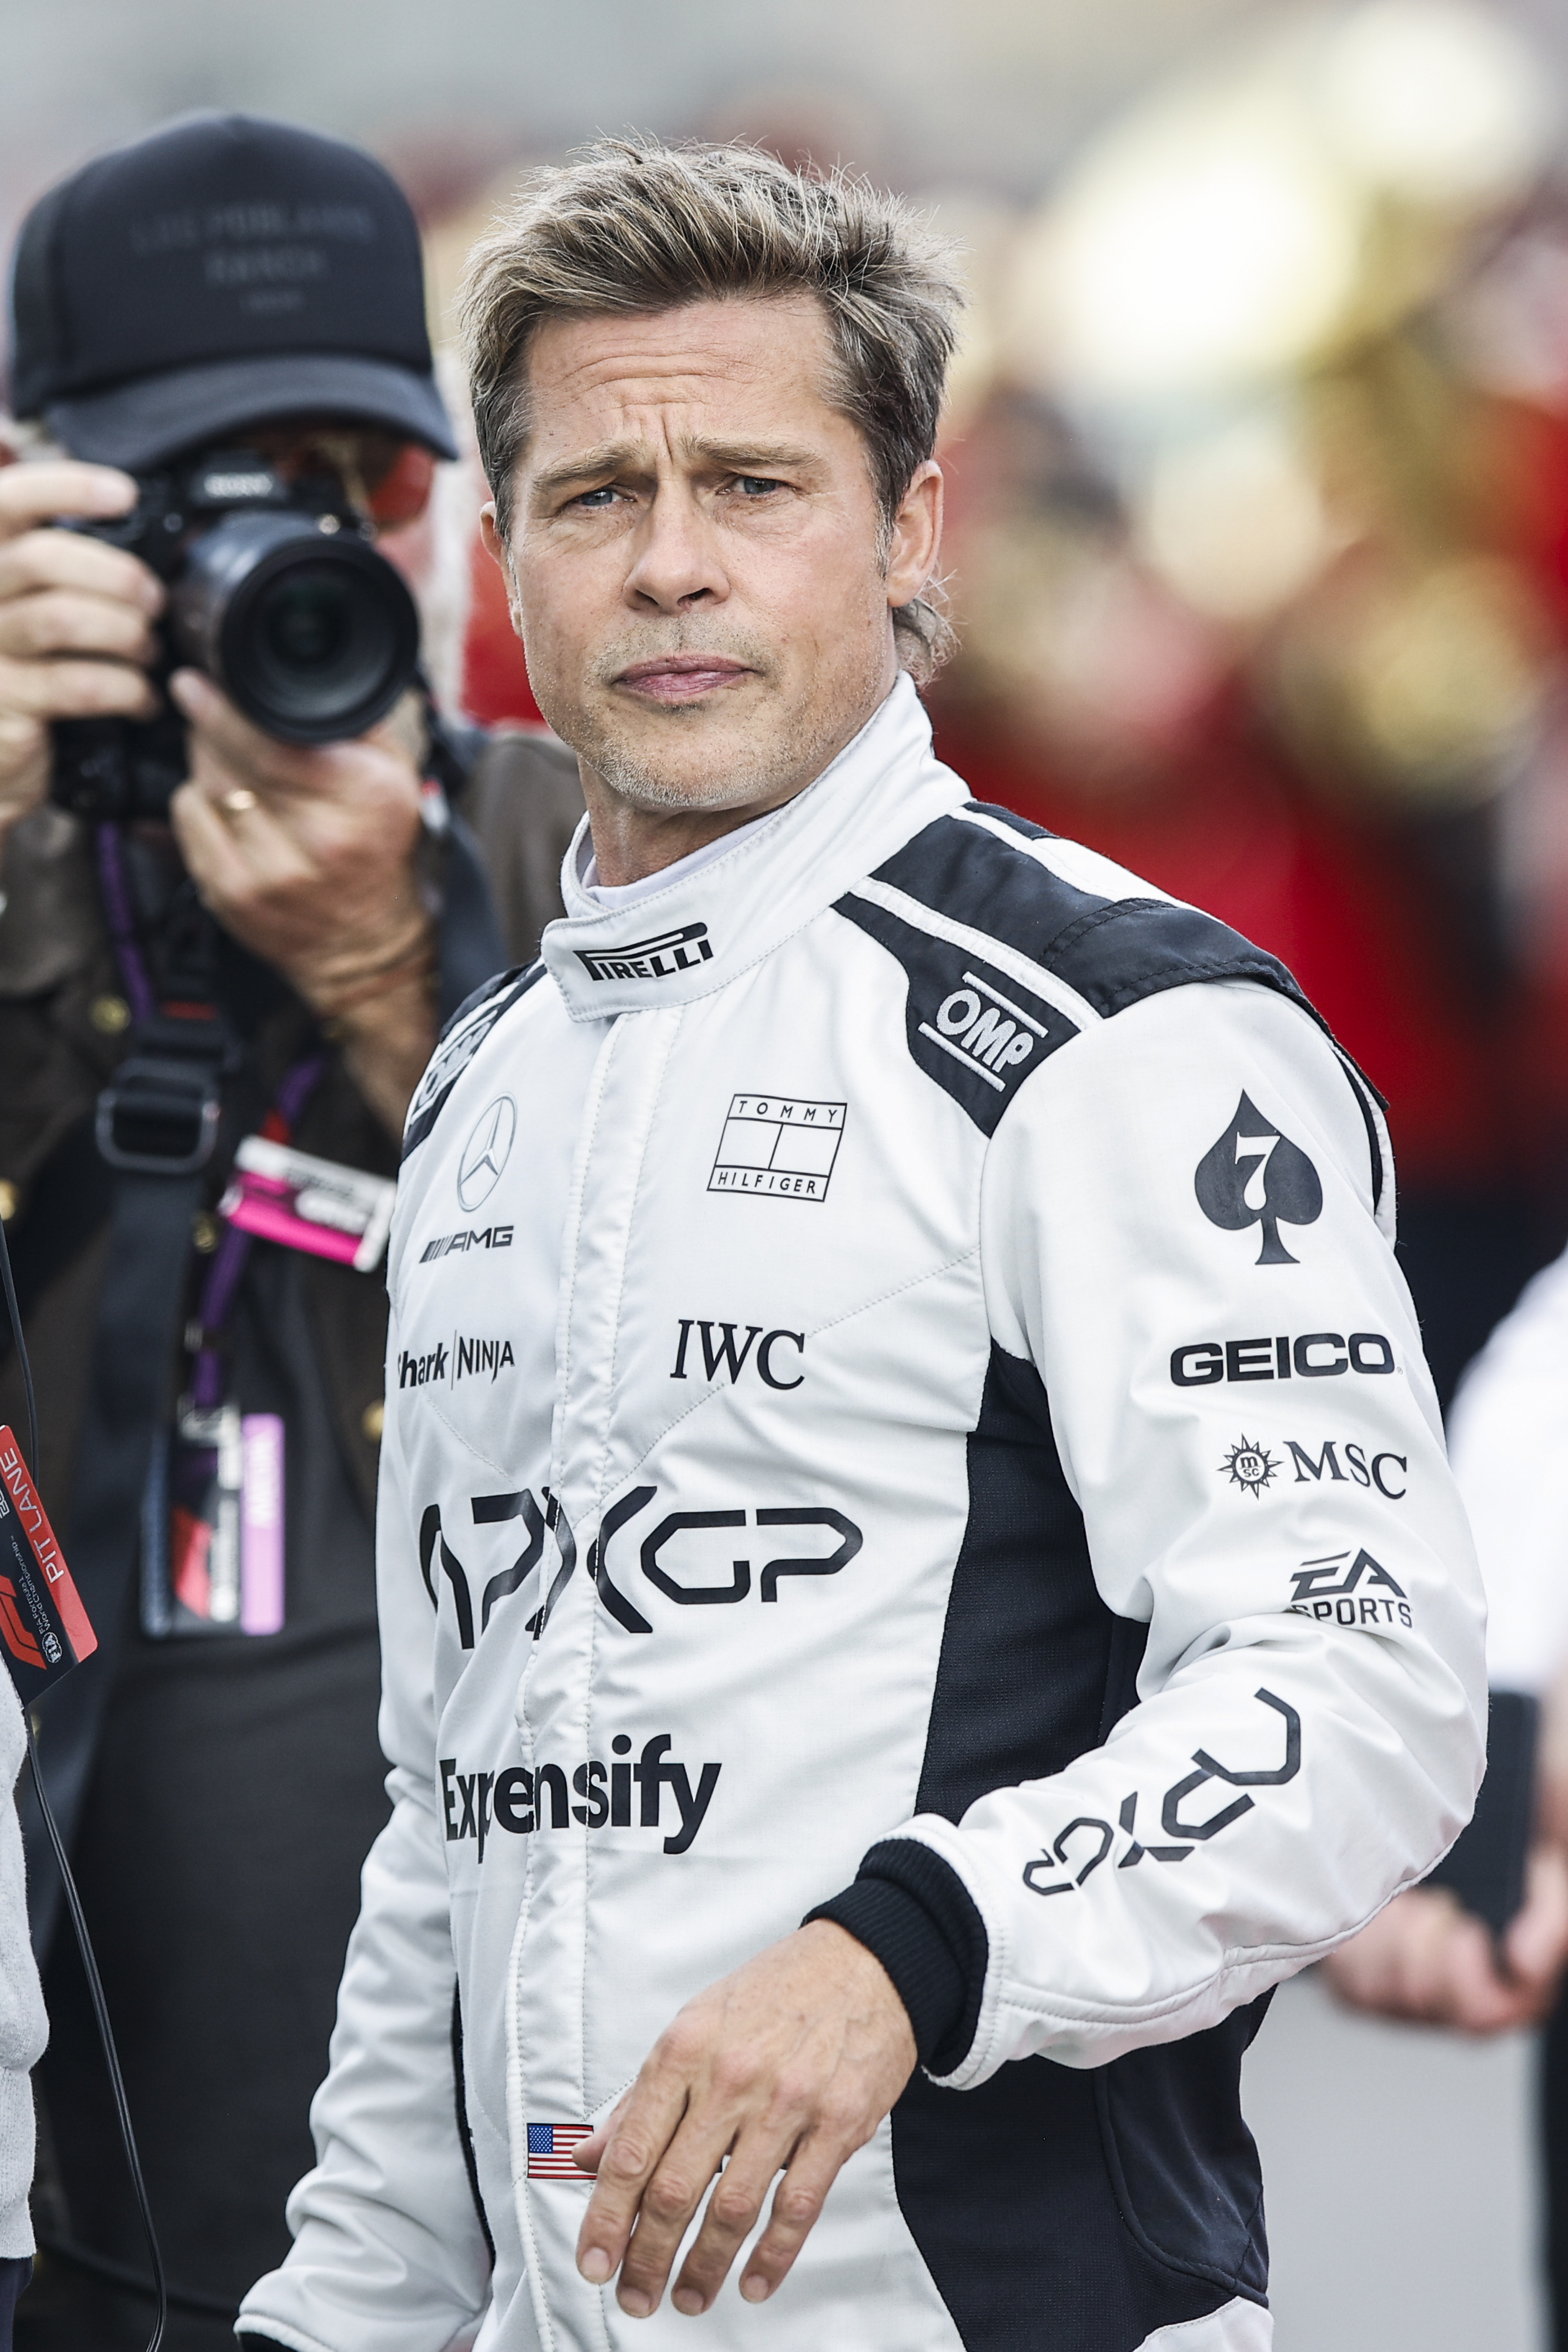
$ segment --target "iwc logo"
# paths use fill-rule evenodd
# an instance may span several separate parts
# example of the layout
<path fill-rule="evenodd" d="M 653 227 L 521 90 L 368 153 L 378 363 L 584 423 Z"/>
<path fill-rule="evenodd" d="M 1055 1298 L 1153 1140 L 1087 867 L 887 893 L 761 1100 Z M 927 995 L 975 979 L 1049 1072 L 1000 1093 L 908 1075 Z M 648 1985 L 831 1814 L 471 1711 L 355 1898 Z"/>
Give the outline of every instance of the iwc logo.
<path fill-rule="evenodd" d="M 1218 1467 L 1235 1486 L 1257 1499 L 1277 1475 L 1280 1465 L 1262 1445 L 1248 1439 L 1243 1435 L 1229 1451 Z"/>
<path fill-rule="evenodd" d="M 504 1096 L 496 1099 L 481 1115 L 468 1137 L 460 1162 L 456 1186 L 457 1202 L 465 1213 L 472 1213 L 489 1196 L 505 1168 L 515 1139 L 517 1114 L 513 1098 Z"/>

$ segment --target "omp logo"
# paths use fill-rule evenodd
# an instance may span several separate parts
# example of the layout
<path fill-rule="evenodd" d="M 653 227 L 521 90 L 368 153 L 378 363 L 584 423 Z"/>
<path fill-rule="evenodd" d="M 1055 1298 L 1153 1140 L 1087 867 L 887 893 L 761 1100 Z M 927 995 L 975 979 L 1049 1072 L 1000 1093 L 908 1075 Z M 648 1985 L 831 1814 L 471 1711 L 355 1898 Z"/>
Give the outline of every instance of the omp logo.
<path fill-rule="evenodd" d="M 998 1073 L 1022 1064 L 1034 1054 L 1038 1042 L 1047 1039 L 1046 1028 L 1009 998 L 969 971 L 963 971 L 963 986 L 950 992 L 936 1009 L 934 1025 L 922 1020 L 918 1032 L 1000 1093 L 1007 1091 L 1007 1083 Z"/>
<path fill-rule="evenodd" d="M 614 949 L 580 949 L 576 951 L 592 981 L 666 978 L 711 959 L 713 952 L 706 923 L 698 922 Z"/>
<path fill-rule="evenodd" d="M 733 1096 L 709 1178 L 707 1191 L 813 1201 L 824 1200 L 848 1114 L 846 1103 L 743 1093 Z"/>
<path fill-rule="evenodd" d="M 666 1854 L 687 1853 L 702 1826 L 722 1770 L 716 1760 L 699 1766 L 695 1789 L 686 1765 L 669 1757 L 673 1738 L 665 1733 L 645 1740 L 636 1761 L 630 1761 L 633 1739 L 623 1732 L 612 1738 L 612 1763 L 591 1758 L 570 1770 L 554 1762 L 488 1772 L 462 1773 L 455 1757 L 439 1759 L 446 1841 L 454 1843 L 473 1838 L 482 1864 L 488 1839 L 497 1828 L 516 1837 L 571 1827 L 661 1829 L 666 1817 L 665 1791 L 673 1798 L 678 1824 L 662 1841 Z M 633 1787 L 640 1794 L 633 1807 Z"/>
<path fill-rule="evenodd" d="M 516 1132 L 517 1112 L 512 1097 L 502 1096 L 490 1104 L 477 1120 L 467 1139 L 459 1167 L 456 1187 L 458 1203 L 465 1212 L 472 1213 L 491 1192 L 507 1165 Z"/>

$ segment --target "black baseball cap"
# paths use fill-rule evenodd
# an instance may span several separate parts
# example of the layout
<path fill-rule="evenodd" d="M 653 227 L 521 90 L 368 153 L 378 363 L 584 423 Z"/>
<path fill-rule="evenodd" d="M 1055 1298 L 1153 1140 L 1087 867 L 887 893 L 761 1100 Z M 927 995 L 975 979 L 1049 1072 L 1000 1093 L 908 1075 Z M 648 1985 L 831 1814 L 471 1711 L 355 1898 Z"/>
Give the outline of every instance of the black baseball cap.
<path fill-rule="evenodd" d="M 16 251 L 12 288 L 12 406 L 18 418 L 39 419 L 75 457 L 139 470 L 246 427 L 308 415 L 385 427 L 450 458 L 456 453 L 436 384 L 424 317 L 422 256 L 415 218 L 396 183 L 378 161 L 353 146 L 277 121 L 234 113 L 193 115 L 97 158 L 43 196 L 25 220 Z"/>

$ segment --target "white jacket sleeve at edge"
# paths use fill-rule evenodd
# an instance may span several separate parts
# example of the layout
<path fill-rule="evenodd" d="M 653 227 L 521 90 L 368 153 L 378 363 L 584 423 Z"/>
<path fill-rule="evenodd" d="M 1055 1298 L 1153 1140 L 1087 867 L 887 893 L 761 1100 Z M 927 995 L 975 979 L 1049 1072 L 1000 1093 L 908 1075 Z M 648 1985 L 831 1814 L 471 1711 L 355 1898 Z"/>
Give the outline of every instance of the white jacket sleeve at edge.
<path fill-rule="evenodd" d="M 394 1811 L 364 1865 L 361 1912 L 350 1942 L 327 2077 L 310 2110 L 318 2162 L 293 2190 L 287 2214 L 295 2242 L 282 2267 L 257 2282 L 244 2301 L 238 2326 L 300 2352 L 443 2352 L 472 2341 L 489 2294 L 489 2264 L 456 2132 L 452 2027 L 455 1980 L 444 1842 L 435 1810 L 433 1621 L 423 1589 L 397 1444 L 396 1413 L 389 1409 L 382 1464 L 377 1541 L 383 1685 L 380 1727 Z"/>
<path fill-rule="evenodd" d="M 1367 1129 L 1347 1076 L 1307 1015 L 1260 987 L 1229 982 L 1185 988 L 1143 1002 L 1053 1057 L 1013 1104 L 992 1145 L 982 1211 L 988 1292 L 996 1342 L 1042 1375 L 1065 1475 L 1083 1511 L 1096 1584 L 1112 1610 L 1150 1624 L 1136 1704 L 1101 1747 L 1051 1778 L 988 1794 L 956 1824 L 922 1815 L 904 1831 L 937 1851 L 964 1880 L 988 1930 L 989 1958 L 975 2041 L 949 2082 L 967 2088 L 1029 2053 L 1085 2066 L 1203 2029 L 1340 1942 L 1445 1853 L 1471 1811 L 1484 1756 L 1483 1601 L 1411 1303 L 1373 1204 Z M 1222 1230 L 1201 1211 L 1194 1186 L 1197 1162 L 1232 1127 L 1241 1097 L 1306 1156 L 1322 1180 L 1321 1213 L 1276 1229 L 1290 1259 L 1260 1264 L 1262 1229 Z M 1267 1478 L 1239 1484 L 1225 1464 L 1244 1444 L 1271 1457 Z M 1221 1376 L 1177 1385 L 1172 1351 L 1193 1345 L 1183 1370 Z M 1288 1340 L 1291 1379 L 1267 1377 Z"/>

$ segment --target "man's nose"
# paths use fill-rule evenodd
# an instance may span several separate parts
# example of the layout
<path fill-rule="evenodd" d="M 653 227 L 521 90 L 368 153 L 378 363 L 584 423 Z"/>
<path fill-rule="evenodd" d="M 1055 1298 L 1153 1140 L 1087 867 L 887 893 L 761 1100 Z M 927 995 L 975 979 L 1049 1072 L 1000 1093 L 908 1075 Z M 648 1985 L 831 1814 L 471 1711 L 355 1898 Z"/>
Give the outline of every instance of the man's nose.
<path fill-rule="evenodd" d="M 638 609 L 674 613 L 704 601 L 723 601 L 729 592 L 716 530 L 695 496 L 684 489 L 662 487 L 652 500 L 639 531 L 633 561 L 625 582 L 626 599 Z"/>

